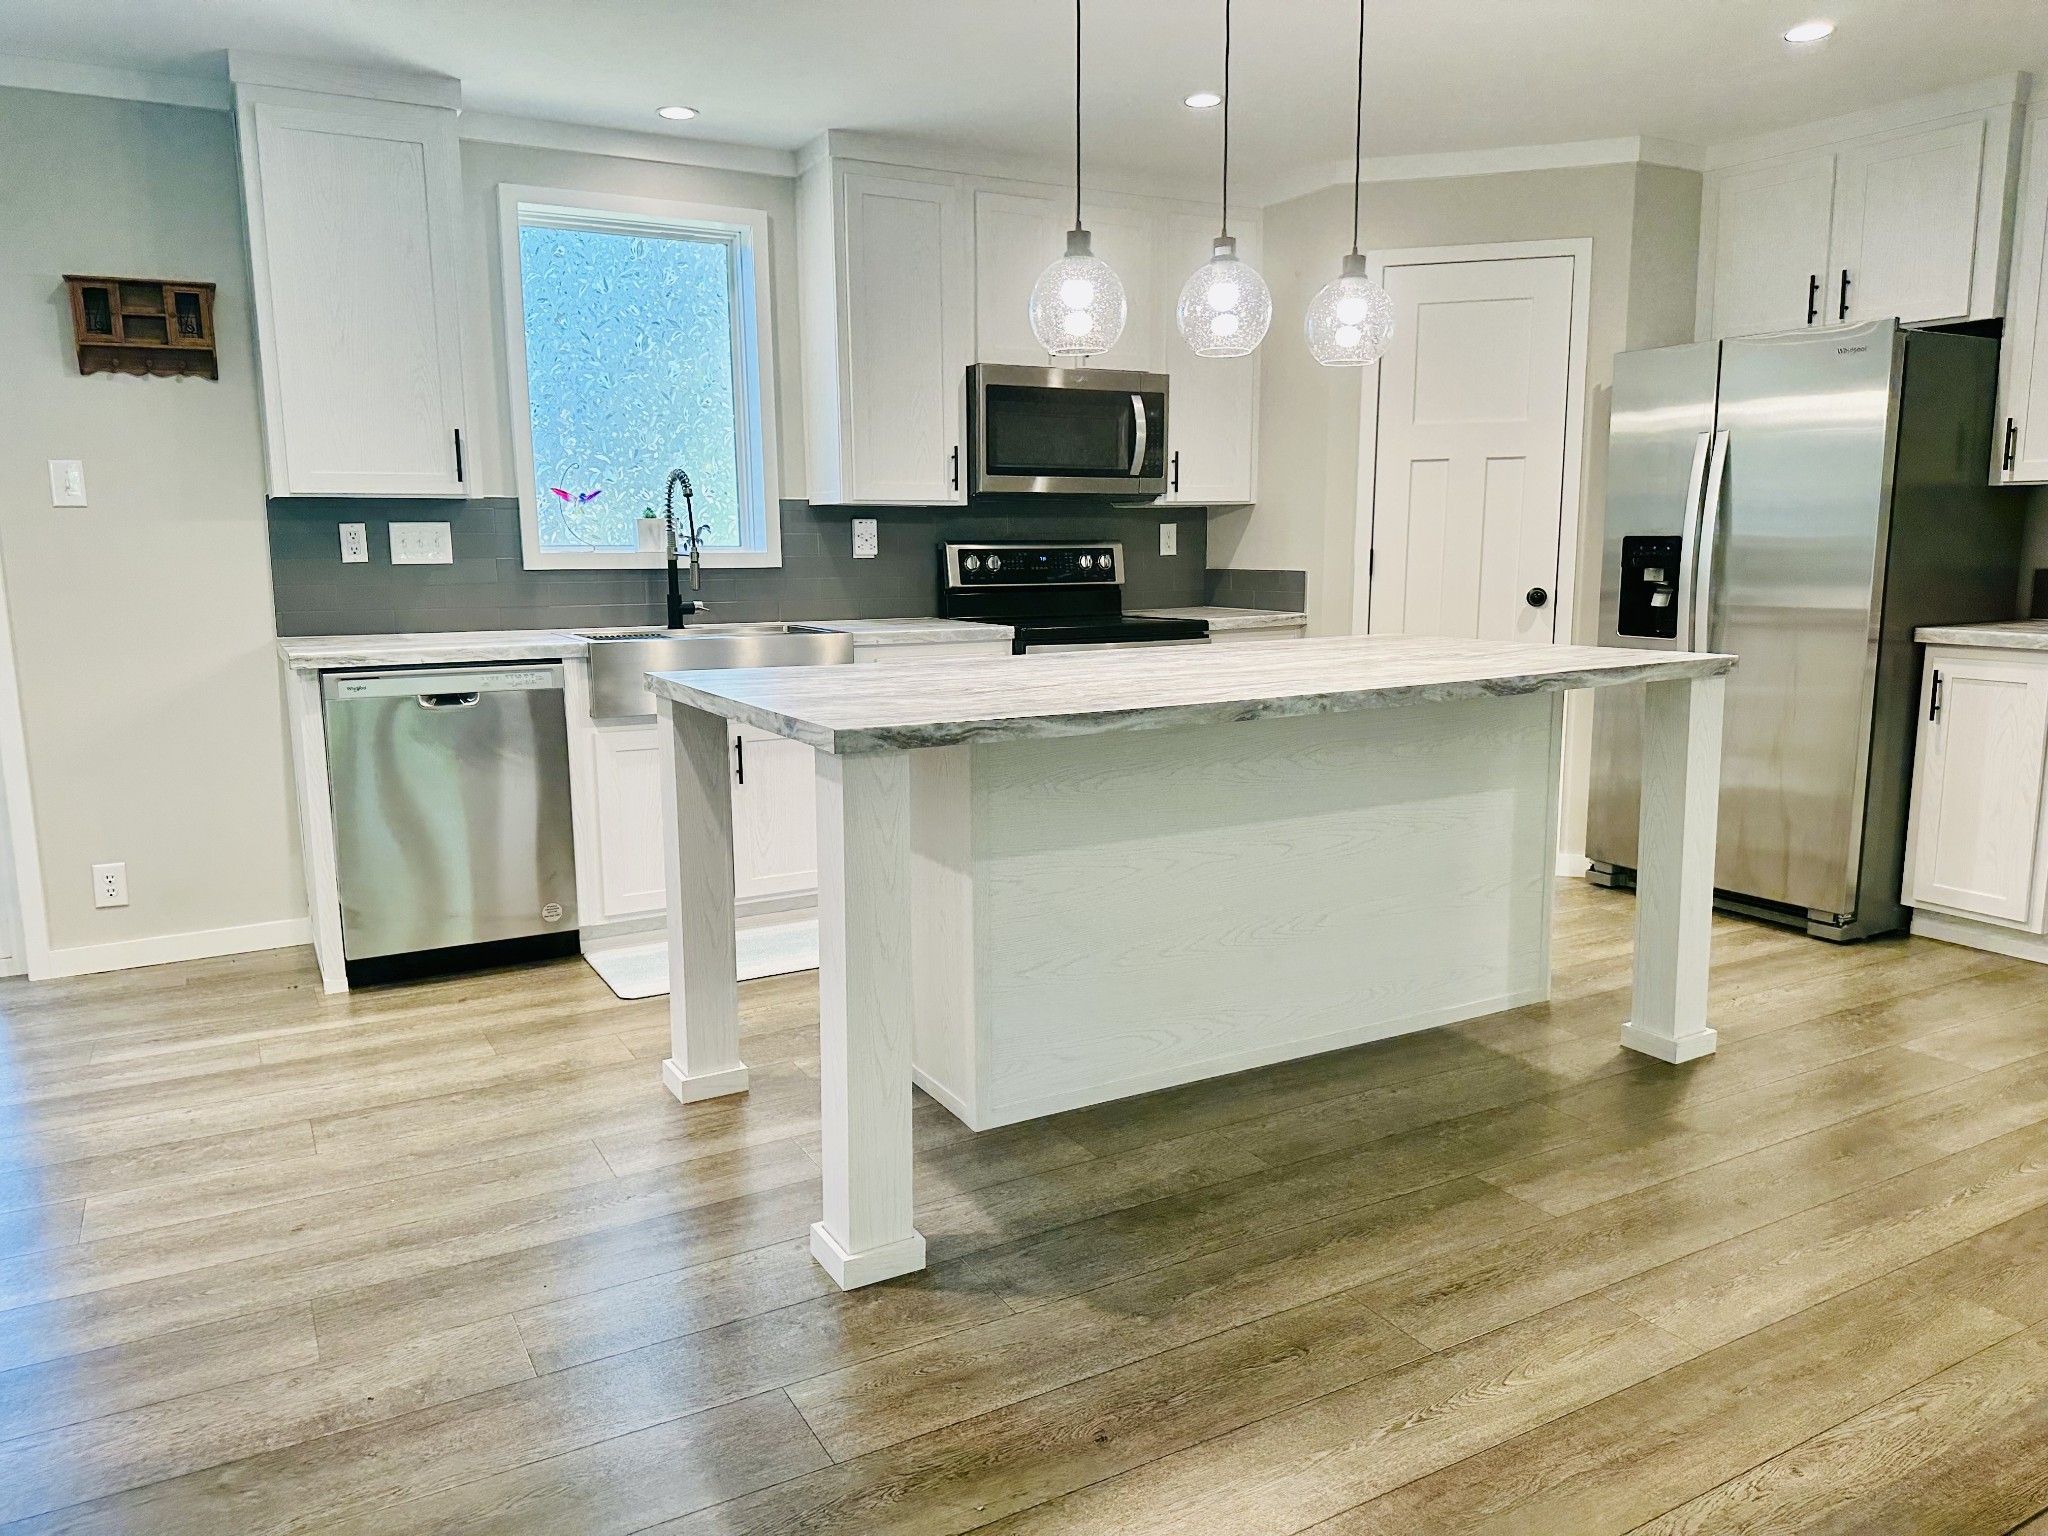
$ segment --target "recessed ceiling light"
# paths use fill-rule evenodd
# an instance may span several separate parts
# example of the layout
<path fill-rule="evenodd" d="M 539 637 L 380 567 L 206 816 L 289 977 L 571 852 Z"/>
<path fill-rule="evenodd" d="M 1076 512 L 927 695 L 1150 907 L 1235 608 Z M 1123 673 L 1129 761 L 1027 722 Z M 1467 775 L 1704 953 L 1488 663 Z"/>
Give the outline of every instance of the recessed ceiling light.
<path fill-rule="evenodd" d="M 664 119 L 675 121 L 683 121 L 695 118 L 699 115 L 698 109 L 686 106 L 665 106 L 657 110 L 657 115 Z"/>
<path fill-rule="evenodd" d="M 1783 35 L 1785 41 L 1793 43 L 1808 43 L 1821 41 L 1830 36 L 1835 29 L 1832 22 L 1821 20 L 1815 20 L 1797 24 L 1787 29 Z"/>
<path fill-rule="evenodd" d="M 1184 105 L 1190 108 L 1200 110 L 1213 109 L 1221 104 L 1223 98 L 1213 91 L 1199 91 L 1184 97 Z"/>

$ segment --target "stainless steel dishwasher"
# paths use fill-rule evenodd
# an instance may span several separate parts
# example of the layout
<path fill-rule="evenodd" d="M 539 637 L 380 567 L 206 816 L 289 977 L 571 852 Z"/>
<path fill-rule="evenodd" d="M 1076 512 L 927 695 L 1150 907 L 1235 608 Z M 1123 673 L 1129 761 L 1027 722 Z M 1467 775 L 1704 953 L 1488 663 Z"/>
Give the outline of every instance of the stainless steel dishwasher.
<path fill-rule="evenodd" d="M 352 985 L 577 951 L 577 912 L 562 667 L 557 663 L 328 673 L 322 687 L 346 968 Z"/>

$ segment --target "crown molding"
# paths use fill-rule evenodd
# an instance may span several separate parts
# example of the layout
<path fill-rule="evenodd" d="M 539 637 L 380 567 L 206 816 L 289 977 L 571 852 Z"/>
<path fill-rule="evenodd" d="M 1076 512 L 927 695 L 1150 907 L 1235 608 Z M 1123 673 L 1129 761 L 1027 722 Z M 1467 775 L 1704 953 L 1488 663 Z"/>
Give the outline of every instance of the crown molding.
<path fill-rule="evenodd" d="M 2030 96 L 2031 76 L 2021 71 L 1959 87 L 1712 146 L 1706 152 L 1704 169 L 1743 165 L 1808 152 L 1848 140 L 1924 125 L 1943 119 L 2003 108 L 2024 106 Z"/>
<path fill-rule="evenodd" d="M 180 75 L 21 56 L 0 54 L 0 86 L 225 111 L 230 106 L 230 88 L 224 76 Z"/>
<path fill-rule="evenodd" d="M 1704 152 L 1697 147 L 1645 136 L 1552 144 L 1366 158 L 1361 178 L 1370 184 L 1644 163 L 1694 170 L 1703 169 Z M 1253 189 L 1265 207 L 1336 186 L 1350 185 L 1354 175 L 1350 161 L 1333 161 L 1263 183 Z"/>
<path fill-rule="evenodd" d="M 227 53 L 228 77 L 235 86 L 263 86 L 460 111 L 462 85 L 457 78 L 436 74 L 363 68 L 231 49 Z"/>
<path fill-rule="evenodd" d="M 788 178 L 798 173 L 798 157 L 793 151 L 714 140 L 601 127 L 521 116 L 464 112 L 457 127 L 462 139 L 496 144 L 579 153 Z"/>

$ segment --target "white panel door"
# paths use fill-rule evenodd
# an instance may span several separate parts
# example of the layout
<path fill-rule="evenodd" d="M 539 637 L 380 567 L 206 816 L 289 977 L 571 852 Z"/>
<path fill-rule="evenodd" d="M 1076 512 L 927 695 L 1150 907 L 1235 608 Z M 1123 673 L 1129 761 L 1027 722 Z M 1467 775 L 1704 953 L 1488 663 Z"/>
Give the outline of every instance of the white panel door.
<path fill-rule="evenodd" d="M 1834 202 L 1835 156 L 1827 153 L 1721 174 L 1715 178 L 1715 214 L 1711 248 L 1712 334 L 1718 337 L 1753 335 L 1796 329 L 1818 321 L 1823 316 Z"/>
<path fill-rule="evenodd" d="M 1159 322 L 1170 378 L 1167 475 L 1168 489 L 1161 503 L 1201 506 L 1250 503 L 1255 497 L 1255 453 L 1259 355 L 1230 359 L 1197 357 L 1179 335 L 1174 316 L 1181 286 L 1211 255 L 1218 228 L 1212 215 L 1181 215 L 1162 223 L 1156 281 Z M 1243 228 L 1237 232 L 1240 257 L 1256 267 L 1260 256 L 1257 234 Z"/>
<path fill-rule="evenodd" d="M 463 490 L 458 435 L 465 422 L 455 277 L 460 219 L 453 112 L 396 106 L 369 112 L 255 101 L 246 105 L 245 154 L 254 153 L 249 204 L 273 493 L 286 494 L 461 495 Z"/>
<path fill-rule="evenodd" d="M 2048 757 L 2048 667 L 2038 662 L 1935 656 L 1929 658 L 1914 784 L 1914 863 L 1908 905 L 1926 904 L 2017 923 L 2030 919 L 2039 841 L 2044 765 Z"/>
<path fill-rule="evenodd" d="M 1560 535 L 1566 498 L 1564 471 L 1572 328 L 1574 262 L 1570 255 L 1388 266 L 1384 280 L 1396 306 L 1396 335 L 1379 369 L 1368 632 L 1551 641 L 1554 635 Z"/>
<path fill-rule="evenodd" d="M 2007 322 L 2002 354 L 2001 410 L 1994 445 L 1994 477 L 2010 483 L 2048 483 L 2048 113 L 2036 118 L 2028 129 L 2024 178 L 2016 220 Z"/>
<path fill-rule="evenodd" d="M 940 504 L 964 500 L 965 471 L 961 462 L 966 367 L 971 349 L 971 266 L 962 192 L 947 184 L 849 170 L 842 178 L 842 252 L 845 269 L 845 369 L 847 499 L 852 502 Z"/>
<path fill-rule="evenodd" d="M 976 299 L 976 362 L 1045 367 L 1049 357 L 1036 338 L 1029 323 L 1029 296 L 1039 273 L 1064 250 L 1065 231 L 1071 220 L 1071 206 L 1051 197 L 978 189 L 974 196 Z"/>
<path fill-rule="evenodd" d="M 597 803 L 598 887 L 606 922 L 666 909 L 661 802 L 663 783 L 658 725 L 597 728 L 593 733 L 595 799 Z"/>
<path fill-rule="evenodd" d="M 816 891 L 818 883 L 817 820 L 814 750 L 802 743 L 740 727 L 733 732 L 733 814 L 736 897 L 741 900 L 798 895 Z"/>
<path fill-rule="evenodd" d="M 1962 319 L 1971 313 L 1986 123 L 1976 120 L 1846 148 L 1838 158 L 1835 233 L 1822 322 L 1855 324 L 1893 316 L 1909 323 Z"/>

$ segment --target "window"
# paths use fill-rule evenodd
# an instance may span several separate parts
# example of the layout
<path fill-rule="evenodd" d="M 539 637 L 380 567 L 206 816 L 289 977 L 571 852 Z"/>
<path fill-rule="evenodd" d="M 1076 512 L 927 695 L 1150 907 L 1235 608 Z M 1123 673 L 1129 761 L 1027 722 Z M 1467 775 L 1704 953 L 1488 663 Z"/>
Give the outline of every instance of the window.
<path fill-rule="evenodd" d="M 670 470 L 681 467 L 691 479 L 706 565 L 779 565 L 779 518 L 774 475 L 772 369 L 762 343 L 768 329 L 766 293 L 755 277 L 757 253 L 765 244 L 766 218 L 761 212 L 505 186 L 501 190 L 509 368 L 525 563 L 530 568 L 654 567 L 663 563 L 660 535 L 641 531 L 645 512 L 661 513 Z M 679 491 L 675 509 L 680 528 L 685 507 Z"/>

